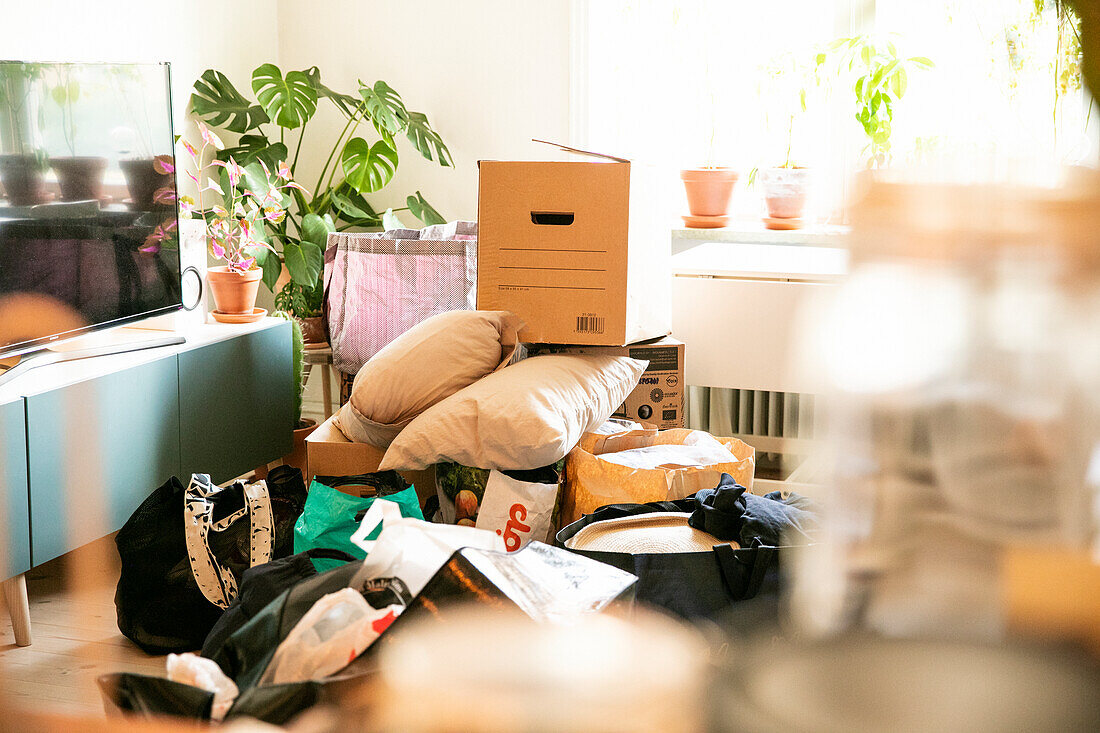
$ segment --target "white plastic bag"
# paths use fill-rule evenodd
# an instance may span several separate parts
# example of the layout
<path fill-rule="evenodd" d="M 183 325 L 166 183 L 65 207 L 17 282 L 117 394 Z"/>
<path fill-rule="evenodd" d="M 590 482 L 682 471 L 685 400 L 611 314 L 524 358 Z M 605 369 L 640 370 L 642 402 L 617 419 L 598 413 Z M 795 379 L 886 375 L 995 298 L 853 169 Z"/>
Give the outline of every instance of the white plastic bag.
<path fill-rule="evenodd" d="M 488 531 L 468 526 L 437 524 L 401 516 L 399 508 L 391 502 L 375 501 L 368 510 L 359 528 L 351 537 L 352 542 L 367 552 L 367 557 L 350 585 L 356 588 L 371 580 L 382 578 L 398 578 L 404 583 L 411 595 L 415 596 L 456 550 L 466 546 L 484 550 L 505 552 L 506 548 L 502 537 Z M 383 529 L 376 540 L 367 540 L 368 535 L 380 525 Z"/>
<path fill-rule="evenodd" d="M 210 718 L 215 721 L 222 721 L 240 692 L 238 687 L 221 669 L 212 659 L 204 658 L 192 653 L 168 654 L 166 662 L 168 680 L 203 689 L 215 693 Z"/>
<path fill-rule="evenodd" d="M 551 528 L 552 517 L 557 501 L 559 489 L 558 484 L 524 482 L 510 477 L 493 469 L 486 482 L 483 500 L 476 519 L 476 528 L 489 530 L 502 537 L 507 552 L 515 552 L 527 545 L 531 540 L 546 542 Z"/>
<path fill-rule="evenodd" d="M 318 600 L 294 627 L 277 649 L 260 682 L 261 685 L 281 684 L 321 679 L 338 672 L 366 650 L 403 610 L 403 606 L 393 605 L 380 609 L 371 608 L 361 594 L 349 587 L 324 596 Z"/>

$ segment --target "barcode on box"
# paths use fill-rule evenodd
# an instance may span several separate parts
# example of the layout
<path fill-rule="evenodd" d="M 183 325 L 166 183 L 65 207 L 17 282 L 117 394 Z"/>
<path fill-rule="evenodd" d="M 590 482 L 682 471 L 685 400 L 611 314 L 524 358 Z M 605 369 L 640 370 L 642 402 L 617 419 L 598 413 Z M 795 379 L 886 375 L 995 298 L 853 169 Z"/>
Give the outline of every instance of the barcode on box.
<path fill-rule="evenodd" d="M 576 317 L 576 333 L 589 334 L 600 334 L 604 333 L 605 323 L 605 317 L 590 315 L 581 315 Z"/>

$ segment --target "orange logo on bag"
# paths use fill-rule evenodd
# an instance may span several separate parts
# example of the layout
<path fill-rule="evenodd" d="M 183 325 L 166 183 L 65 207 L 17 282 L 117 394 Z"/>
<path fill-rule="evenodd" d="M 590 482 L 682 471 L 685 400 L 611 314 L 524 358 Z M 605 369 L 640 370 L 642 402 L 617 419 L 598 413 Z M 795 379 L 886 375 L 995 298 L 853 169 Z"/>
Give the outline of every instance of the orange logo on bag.
<path fill-rule="evenodd" d="M 520 548 L 521 539 L 516 532 L 530 532 L 532 528 L 521 521 L 527 518 L 527 508 L 518 502 L 510 508 L 510 518 L 502 534 L 502 530 L 496 530 L 497 535 L 502 535 L 508 552 L 514 552 Z"/>

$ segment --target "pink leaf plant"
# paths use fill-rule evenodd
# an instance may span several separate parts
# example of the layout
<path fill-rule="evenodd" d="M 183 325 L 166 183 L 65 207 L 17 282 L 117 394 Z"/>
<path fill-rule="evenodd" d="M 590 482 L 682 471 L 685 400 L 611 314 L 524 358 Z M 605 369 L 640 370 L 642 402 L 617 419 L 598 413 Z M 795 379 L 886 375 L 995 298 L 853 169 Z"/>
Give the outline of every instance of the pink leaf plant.
<path fill-rule="evenodd" d="M 290 179 L 290 170 L 285 162 L 279 162 L 274 180 L 265 162 L 259 161 L 265 184 L 263 195 L 238 185 L 256 170 L 252 168 L 251 174 L 231 157 L 226 161 L 214 159 L 204 163 L 208 148 L 223 150 L 225 145 L 207 126 L 199 121 L 198 126 L 203 143 L 199 149 L 185 140 L 181 145 L 192 159 L 195 173 L 187 172 L 188 177 L 198 185 L 198 199 L 197 204 L 188 197 L 180 197 L 179 211 L 184 217 L 196 214 L 205 220 L 208 247 L 215 257 L 224 260 L 230 270 L 243 273 L 256 267 L 255 249 L 261 248 L 273 253 L 278 252 L 265 240 L 263 222 L 280 223 L 286 215 L 282 191 L 288 188 L 304 189 Z M 215 181 L 219 180 L 215 167 L 224 169 L 228 185 L 225 189 Z M 203 196 L 208 192 L 218 195 L 221 201 L 206 203 L 212 195 Z M 154 235 L 146 245 L 151 247 L 160 244 Z M 248 177 L 249 184 L 259 183 Z"/>

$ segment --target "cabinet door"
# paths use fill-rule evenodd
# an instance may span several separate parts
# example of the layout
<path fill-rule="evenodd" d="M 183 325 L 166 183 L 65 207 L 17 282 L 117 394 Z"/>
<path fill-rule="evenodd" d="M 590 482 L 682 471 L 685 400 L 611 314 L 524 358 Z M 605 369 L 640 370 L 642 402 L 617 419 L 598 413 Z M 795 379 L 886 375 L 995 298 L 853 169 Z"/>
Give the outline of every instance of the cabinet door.
<path fill-rule="evenodd" d="M 188 477 L 194 472 L 210 474 L 214 482 L 221 483 L 282 457 L 291 451 L 294 410 L 290 324 L 285 322 L 265 329 L 181 353 L 179 359 L 181 418 L 181 463 L 183 475 Z"/>
<path fill-rule="evenodd" d="M 180 462 L 178 385 L 176 356 L 162 359 L 26 398 L 32 539 L 32 561 L 36 565 L 119 529 L 129 516 L 150 493 L 179 470 Z"/>
<path fill-rule="evenodd" d="M 22 398 L 0 405 L 0 581 L 22 573 L 31 568 L 30 541 L 30 527 L 26 449 L 25 406 Z"/>

